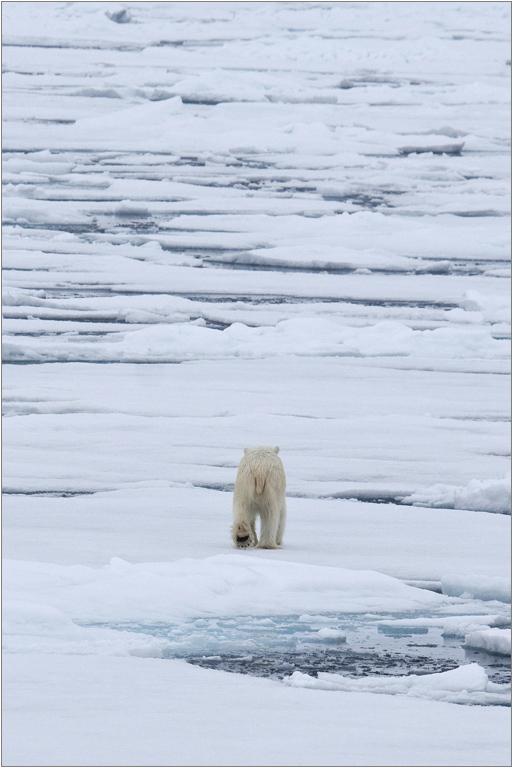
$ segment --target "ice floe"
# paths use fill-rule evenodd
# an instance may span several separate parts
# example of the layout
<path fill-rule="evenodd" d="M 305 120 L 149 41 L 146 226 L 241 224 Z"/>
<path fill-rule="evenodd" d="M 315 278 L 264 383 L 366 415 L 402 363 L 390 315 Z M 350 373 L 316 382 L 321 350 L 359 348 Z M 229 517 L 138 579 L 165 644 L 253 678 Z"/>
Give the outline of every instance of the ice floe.
<path fill-rule="evenodd" d="M 465 636 L 465 644 L 468 648 L 484 650 L 488 652 L 507 656 L 511 656 L 511 629 L 489 628 L 491 629 L 478 630 L 471 632 Z"/>
<path fill-rule="evenodd" d="M 333 673 L 320 672 L 316 678 L 297 671 L 285 681 L 291 686 L 322 690 L 353 692 L 368 692 L 395 695 L 403 695 L 457 704 L 499 704 L 508 705 L 510 701 L 511 689 L 509 685 L 491 683 L 484 669 L 475 663 L 445 672 L 425 675 L 370 677 L 355 679 Z"/>

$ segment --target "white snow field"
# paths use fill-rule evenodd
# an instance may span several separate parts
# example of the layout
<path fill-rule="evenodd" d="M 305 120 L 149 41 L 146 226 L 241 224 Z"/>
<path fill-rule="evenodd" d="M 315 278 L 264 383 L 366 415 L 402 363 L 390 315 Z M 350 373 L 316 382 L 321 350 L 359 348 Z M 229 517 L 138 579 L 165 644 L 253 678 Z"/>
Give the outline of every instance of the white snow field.
<path fill-rule="evenodd" d="M 3 766 L 510 766 L 510 337 L 510 4 L 506 2 L 3 2 L 3 559 Z M 278 445 L 287 475 L 288 521 L 282 550 L 234 549 L 230 540 L 231 492 L 244 446 Z"/>

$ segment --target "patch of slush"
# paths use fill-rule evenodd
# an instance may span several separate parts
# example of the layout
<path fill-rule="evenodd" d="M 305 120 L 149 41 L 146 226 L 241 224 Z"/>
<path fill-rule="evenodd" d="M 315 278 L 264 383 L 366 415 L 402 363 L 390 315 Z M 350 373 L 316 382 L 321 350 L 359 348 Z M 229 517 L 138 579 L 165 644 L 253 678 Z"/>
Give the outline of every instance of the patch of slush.
<path fill-rule="evenodd" d="M 429 675 L 449 671 L 470 663 L 478 663 L 485 671 L 492 684 L 507 685 L 511 680 L 511 665 L 509 657 L 488 652 L 486 648 L 469 647 L 463 643 L 465 630 L 477 627 L 490 632 L 487 623 L 503 623 L 506 619 L 486 616 L 460 617 L 458 633 L 454 631 L 454 622 L 446 618 L 430 617 L 413 612 L 393 614 L 350 614 L 330 613 L 256 617 L 250 616 L 199 618 L 178 624 L 144 622 L 100 625 L 112 629 L 146 634 L 157 638 L 161 643 L 164 658 L 182 658 L 191 663 L 202 667 L 275 679 L 284 679 L 298 672 L 316 678 L 318 674 L 333 673 L 354 679 L 379 676 Z"/>

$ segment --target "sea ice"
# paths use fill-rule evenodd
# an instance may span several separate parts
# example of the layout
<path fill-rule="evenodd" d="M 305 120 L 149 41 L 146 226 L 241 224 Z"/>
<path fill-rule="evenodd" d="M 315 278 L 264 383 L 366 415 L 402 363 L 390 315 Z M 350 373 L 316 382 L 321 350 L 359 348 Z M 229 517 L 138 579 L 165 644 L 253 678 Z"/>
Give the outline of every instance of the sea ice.
<path fill-rule="evenodd" d="M 425 675 L 370 677 L 355 679 L 332 673 L 319 672 L 317 679 L 297 671 L 285 681 L 291 686 L 334 691 L 359 692 L 367 692 L 396 695 L 400 694 L 420 698 L 459 704 L 498 704 L 509 705 L 511 693 L 510 686 L 490 683 L 484 669 L 477 664 L 469 664 L 450 671 Z"/>
<path fill-rule="evenodd" d="M 465 637 L 465 647 L 484 650 L 490 653 L 494 653 L 507 656 L 511 656 L 511 629 L 489 628 L 491 629 L 483 629 L 471 632 Z"/>
<path fill-rule="evenodd" d="M 454 596 L 470 596 L 477 599 L 484 600 L 494 600 L 508 603 L 511 602 L 511 581 L 509 576 L 493 576 L 477 575 L 447 574 L 442 577 L 442 589 L 444 594 Z"/>
<path fill-rule="evenodd" d="M 504 647 L 509 618 L 510 508 L 509 504 L 510 220 L 510 6 L 506 3 L 130 3 L 3 3 L 4 508 L 4 761 L 11 765 L 508 765 L 510 718 L 505 705 L 506 691 L 488 679 L 489 658 Z M 293 685 L 198 667 L 166 657 L 165 641 L 184 654 L 200 649 L 209 633 L 229 646 L 235 630 L 251 627 L 246 646 L 260 648 L 277 628 L 285 633 L 295 615 L 305 619 L 307 639 L 321 654 L 345 653 L 343 624 L 332 617 L 349 613 L 382 622 L 387 640 L 408 632 L 417 640 L 430 632 L 477 662 L 437 675 L 296 677 Z M 289 520 L 284 550 L 234 552 L 229 537 L 231 494 L 242 447 L 257 444 L 280 445 L 287 476 Z"/>

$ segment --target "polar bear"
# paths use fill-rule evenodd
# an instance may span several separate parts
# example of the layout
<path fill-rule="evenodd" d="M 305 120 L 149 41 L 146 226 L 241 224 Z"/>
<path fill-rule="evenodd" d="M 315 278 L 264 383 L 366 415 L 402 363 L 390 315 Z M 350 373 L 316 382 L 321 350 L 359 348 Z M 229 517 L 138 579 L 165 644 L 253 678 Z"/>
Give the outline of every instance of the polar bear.
<path fill-rule="evenodd" d="M 243 548 L 254 546 L 267 549 L 276 549 L 281 547 L 286 517 L 286 502 L 285 498 L 286 480 L 282 460 L 278 457 L 279 447 L 260 446 L 253 448 L 245 448 L 243 457 L 240 462 L 234 488 L 233 503 L 233 524 L 231 528 L 232 537 L 236 547 Z M 261 527 L 259 542 L 255 528 L 255 522 L 259 514 Z"/>

